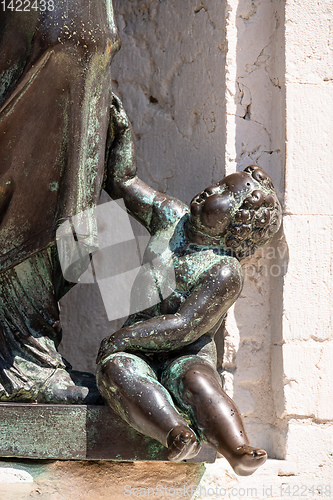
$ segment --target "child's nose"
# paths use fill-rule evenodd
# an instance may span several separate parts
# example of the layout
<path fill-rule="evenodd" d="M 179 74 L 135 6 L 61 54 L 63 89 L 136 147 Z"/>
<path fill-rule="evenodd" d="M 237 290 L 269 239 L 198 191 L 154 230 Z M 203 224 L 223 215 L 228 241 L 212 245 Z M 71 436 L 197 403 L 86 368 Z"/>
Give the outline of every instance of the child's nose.
<path fill-rule="evenodd" d="M 208 196 L 210 196 L 219 192 L 220 187 L 215 185 L 216 186 L 211 186 L 207 187 L 204 191 Z"/>

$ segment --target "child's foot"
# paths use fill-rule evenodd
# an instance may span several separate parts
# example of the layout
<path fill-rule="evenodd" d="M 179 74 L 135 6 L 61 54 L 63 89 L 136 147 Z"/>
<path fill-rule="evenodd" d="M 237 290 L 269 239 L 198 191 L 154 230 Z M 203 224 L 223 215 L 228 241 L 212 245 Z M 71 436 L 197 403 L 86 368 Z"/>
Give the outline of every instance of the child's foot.
<path fill-rule="evenodd" d="M 238 448 L 229 461 L 234 470 L 237 475 L 243 476 L 247 476 L 252 474 L 256 471 L 258 467 L 264 464 L 267 458 L 267 453 L 263 450 L 254 448 L 248 445 L 245 445 Z"/>
<path fill-rule="evenodd" d="M 174 428 L 169 434 L 167 441 L 169 451 L 168 458 L 171 461 L 177 462 L 195 457 L 199 453 L 200 449 L 200 445 L 195 434 L 191 431 L 189 427 L 180 425 Z"/>

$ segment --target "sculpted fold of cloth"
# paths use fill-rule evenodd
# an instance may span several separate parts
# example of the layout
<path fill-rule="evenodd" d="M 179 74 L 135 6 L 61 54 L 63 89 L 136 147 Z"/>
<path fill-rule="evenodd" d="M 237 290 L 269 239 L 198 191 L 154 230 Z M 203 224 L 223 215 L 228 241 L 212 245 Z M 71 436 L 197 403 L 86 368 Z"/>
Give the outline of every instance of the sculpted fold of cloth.
<path fill-rule="evenodd" d="M 58 300 L 72 286 L 62 278 L 55 248 L 55 237 L 58 226 L 72 216 L 84 212 L 97 204 L 101 192 L 105 167 L 105 156 L 110 104 L 112 96 L 110 66 L 113 55 L 121 45 L 114 20 L 111 0 L 102 0 L 94 3 L 87 0 L 58 0 L 49 4 L 44 12 L 32 9 L 28 12 L 5 9 L 0 18 L 0 242 L 0 399 L 14 401 L 91 402 L 100 400 L 93 376 L 71 371 L 56 350 L 61 339 Z M 93 217 L 84 220 L 85 226 L 80 240 L 91 253 L 97 248 L 96 222 Z"/>

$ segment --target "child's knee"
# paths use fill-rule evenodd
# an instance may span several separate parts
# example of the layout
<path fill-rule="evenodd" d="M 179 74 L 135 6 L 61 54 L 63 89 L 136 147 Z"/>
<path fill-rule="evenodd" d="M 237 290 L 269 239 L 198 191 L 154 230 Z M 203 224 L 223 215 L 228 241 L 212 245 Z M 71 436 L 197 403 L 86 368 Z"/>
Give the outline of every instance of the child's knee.
<path fill-rule="evenodd" d="M 181 358 L 170 365 L 163 376 L 162 382 L 171 392 L 179 397 L 184 401 L 188 401 L 196 396 L 200 396 L 203 390 L 208 390 L 213 383 L 214 386 L 221 385 L 221 380 L 216 370 L 211 363 L 197 356 L 190 356 L 185 358 Z"/>
<path fill-rule="evenodd" d="M 127 382 L 131 383 L 132 380 L 141 376 L 145 377 L 149 376 L 155 378 L 157 377 L 151 367 L 140 357 L 128 353 L 122 352 L 113 354 L 107 358 L 104 362 L 98 365 L 97 374 L 97 379 L 99 384 L 107 385 L 113 387 L 117 387 Z"/>

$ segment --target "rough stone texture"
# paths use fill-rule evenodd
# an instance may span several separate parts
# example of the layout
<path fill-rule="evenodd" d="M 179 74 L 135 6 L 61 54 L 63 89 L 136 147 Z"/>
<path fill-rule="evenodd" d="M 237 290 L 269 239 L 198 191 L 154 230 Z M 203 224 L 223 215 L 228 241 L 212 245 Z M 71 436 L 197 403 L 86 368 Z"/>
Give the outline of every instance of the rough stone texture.
<path fill-rule="evenodd" d="M 199 1 L 114 0 L 123 47 L 114 60 L 113 77 L 116 90 L 123 99 L 134 126 L 137 144 L 140 175 L 156 188 L 164 189 L 186 201 L 203 186 L 223 176 L 224 170 L 229 173 L 256 161 L 270 173 L 284 201 L 284 230 L 270 247 L 257 255 L 244 266 L 247 282 L 241 297 L 229 315 L 224 362 L 225 386 L 244 414 L 251 438 L 258 444 L 267 448 L 271 456 L 286 460 L 270 460 L 251 478 L 237 478 L 223 459 L 207 467 L 200 486 L 227 488 L 226 494 L 209 494 L 209 498 L 329 498 L 327 485 L 332 482 L 333 437 L 332 378 L 332 236 L 332 77 L 332 8 L 330 0 L 279 0 Z M 134 485 L 155 485 L 164 480 L 174 487 L 185 480 L 198 481 L 202 470 L 192 465 L 159 464 L 154 467 L 136 464 L 70 464 L 57 462 L 50 465 L 48 481 L 23 485 L 37 498 L 65 498 L 73 495 L 77 498 L 110 498 L 124 498 L 123 487 L 130 476 Z M 93 355 L 97 350 L 100 339 L 118 327 L 121 321 L 108 323 L 97 286 L 83 285 L 74 289 L 63 303 L 65 337 L 63 350 L 77 368 L 94 370 Z M 8 484 L 2 494 L 7 498 L 31 498 L 27 492 L 18 497 Z M 194 498 L 207 498 L 207 491 L 202 490 Z"/>
<path fill-rule="evenodd" d="M 134 488 L 156 488 L 158 484 L 165 488 L 181 488 L 193 485 L 198 485 L 205 471 L 204 464 L 173 464 L 162 462 L 156 464 L 150 463 L 118 463 L 102 462 L 30 461 L 11 462 L 9 468 L 16 470 L 16 477 L 27 478 L 16 483 L 12 482 L 13 474 L 0 464 L 0 473 L 4 479 L 0 487 L 0 499 L 12 500 L 40 499 L 47 500 L 67 500 L 71 498 L 78 500 L 101 500 L 107 499 L 118 500 L 134 496 L 135 492 Z M 191 495 L 186 495 L 182 497 L 190 499 Z M 125 495 L 126 492 L 132 492 L 132 495 Z"/>
<path fill-rule="evenodd" d="M 226 42 L 225 33 L 224 2 L 213 0 L 206 2 L 186 0 L 171 0 L 161 2 L 157 0 L 124 1 L 114 0 L 114 8 L 123 46 L 113 61 L 113 84 L 115 92 L 121 97 L 133 125 L 136 141 L 139 175 L 154 188 L 163 190 L 187 202 L 203 188 L 224 177 L 225 125 L 225 86 L 224 79 Z M 123 320 L 108 322 L 97 284 L 76 286 L 62 302 L 62 315 L 64 334 L 61 350 L 77 369 L 95 371 L 95 359 L 101 339 L 121 326 Z M 143 230 L 135 225 L 135 234 L 143 234 Z"/>
<path fill-rule="evenodd" d="M 316 499 L 330 498 L 332 492 L 330 464 L 321 452 L 318 463 L 310 458 L 308 468 L 304 470 L 304 463 L 309 458 L 301 453 L 300 460 L 285 461 L 277 460 L 268 460 L 260 470 L 251 477 L 237 477 L 223 459 L 219 460 L 214 464 L 203 465 L 193 464 L 172 464 L 163 462 L 158 464 L 136 463 L 68 462 L 16 462 L 0 465 L 0 498 L 8 500 L 27 500 L 32 499 L 55 500 L 66 500 L 73 498 L 80 500 L 122 500 L 126 498 L 166 498 L 200 500 L 240 499 L 265 500 L 270 498 L 291 500 L 297 498 Z M 319 444 L 325 444 L 325 436 L 315 436 Z M 302 437 L 306 439 L 306 432 Z"/>
<path fill-rule="evenodd" d="M 332 4 L 328 1 L 317 3 L 306 1 L 286 1 L 285 43 L 286 87 L 286 174 L 284 231 L 289 250 L 288 271 L 283 280 L 283 316 L 280 361 L 275 367 L 282 371 L 283 392 L 279 389 L 275 394 L 277 414 L 287 423 L 285 457 L 297 456 L 301 461 L 315 463 L 319 460 L 332 466 L 333 432 L 332 377 L 332 286 L 332 218 L 333 214 L 332 193 L 332 115 L 333 103 L 332 74 L 333 62 L 330 30 L 332 25 Z M 315 449 L 315 454 L 309 455 L 309 448 Z"/>
<path fill-rule="evenodd" d="M 197 492 L 191 500 L 205 500 L 209 498 L 214 500 L 225 499 L 236 499 L 266 500 L 270 498 L 289 500 L 297 498 L 312 499 L 319 499 L 328 498 L 332 495 L 331 480 L 331 471 L 330 464 L 324 459 L 320 462 L 310 464 L 305 472 L 304 467 L 305 458 L 303 454 L 300 461 L 295 458 L 291 461 L 283 460 L 268 460 L 260 470 L 250 477 L 236 477 L 229 468 L 224 468 L 223 464 L 219 461 L 206 467 L 206 472 L 201 481 Z"/>
<path fill-rule="evenodd" d="M 241 0 L 237 2 L 228 1 L 227 32 L 228 44 L 227 65 L 227 80 L 229 84 L 227 96 L 227 104 L 229 116 L 229 122 L 235 122 L 235 127 L 227 130 L 226 165 L 232 171 L 243 168 L 252 163 L 259 163 L 271 175 L 278 190 L 283 194 L 284 130 L 283 88 L 284 76 L 283 35 L 284 31 L 284 2 L 278 0 L 266 2 L 262 1 Z M 229 73 L 233 78 L 228 78 Z"/>
<path fill-rule="evenodd" d="M 242 169 L 248 165 L 256 163 L 263 167 L 272 177 L 281 199 L 283 199 L 284 145 L 284 49 L 283 45 L 284 19 L 283 1 L 259 1 L 241 0 L 237 2 L 229 1 L 226 8 L 226 27 L 228 44 L 226 74 L 227 135 L 225 160 L 227 173 Z M 266 448 L 272 457 L 283 457 L 283 449 L 275 435 L 281 430 L 276 420 L 271 382 L 271 358 L 272 324 L 271 295 L 273 288 L 273 279 L 279 280 L 284 271 L 283 267 L 276 264 L 278 238 L 269 247 L 259 251 L 243 265 L 245 281 L 244 289 L 233 310 L 228 314 L 227 325 L 228 334 L 225 341 L 224 370 L 225 386 L 236 402 L 245 418 L 246 428 L 253 443 Z M 284 253 L 284 242 L 280 242 L 279 247 Z M 277 315 L 275 323 L 282 321 Z M 281 295 L 276 299 L 281 301 Z"/>
<path fill-rule="evenodd" d="M 324 84 L 331 85 L 333 78 L 333 69 L 332 50 L 333 46 L 332 35 L 332 20 L 333 8 L 331 0 L 322 0 L 318 3 L 311 0 L 295 0 L 286 2 L 285 26 L 286 40 L 286 81 L 302 84 Z M 314 100 L 317 94 L 315 91 L 313 97 Z"/>
<path fill-rule="evenodd" d="M 296 215 L 333 215 L 333 199 L 331 195 L 333 186 L 332 175 L 332 132 L 331 123 L 326 123 L 328 110 L 333 110 L 333 103 L 332 80 L 319 83 L 299 83 L 290 76 L 291 81 L 286 83 L 287 113 L 287 120 L 286 124 L 288 140 L 287 145 L 286 186 L 286 212 Z M 308 145 L 309 136 L 317 138 Z M 297 149 L 303 144 L 301 151 Z M 293 55 L 289 54 L 293 60 Z M 298 195 L 303 192 L 303 196 Z"/>

